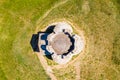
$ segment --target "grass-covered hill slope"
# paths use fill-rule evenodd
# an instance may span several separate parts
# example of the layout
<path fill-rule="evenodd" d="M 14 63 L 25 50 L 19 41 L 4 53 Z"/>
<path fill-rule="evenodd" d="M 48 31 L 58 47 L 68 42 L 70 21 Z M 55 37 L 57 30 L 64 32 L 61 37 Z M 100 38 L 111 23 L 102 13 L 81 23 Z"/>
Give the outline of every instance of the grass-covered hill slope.
<path fill-rule="evenodd" d="M 80 79 L 83 80 L 119 80 L 120 78 L 119 73 L 120 75 L 120 1 L 118 0 L 66 0 L 66 2 L 62 4 L 57 6 L 56 4 L 62 1 L 63 0 L 7 0 L 1 0 L 0 3 L 0 80 L 49 80 L 49 78 L 46 74 L 40 63 L 36 54 L 31 54 L 33 53 L 32 49 L 30 45 L 31 36 L 36 32 L 37 32 L 43 28 L 47 25 L 52 22 L 65 20 L 69 21 L 74 24 L 75 24 L 76 28 L 77 28 L 83 31 L 86 41 L 86 46 L 84 52 L 77 61 L 80 65 Z M 69 67 L 65 69 L 55 70 L 55 75 L 57 76 L 58 80 L 64 80 L 66 77 L 66 80 L 75 80 L 74 76 L 70 76 L 76 74 L 75 72 L 71 70 L 71 69 L 73 65 L 70 65 Z"/>

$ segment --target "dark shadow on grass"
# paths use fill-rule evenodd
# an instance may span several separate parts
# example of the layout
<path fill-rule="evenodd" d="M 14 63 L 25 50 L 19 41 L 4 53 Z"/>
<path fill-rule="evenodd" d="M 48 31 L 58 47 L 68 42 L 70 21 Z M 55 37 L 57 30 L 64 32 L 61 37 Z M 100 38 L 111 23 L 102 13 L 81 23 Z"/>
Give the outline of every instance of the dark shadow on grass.
<path fill-rule="evenodd" d="M 39 35 L 37 34 L 33 34 L 30 42 L 32 48 L 34 52 L 39 52 L 38 43 L 38 39 Z"/>
<path fill-rule="evenodd" d="M 48 27 L 45 32 L 47 33 L 51 33 L 55 31 L 53 31 L 55 27 L 55 25 L 52 25 Z"/>
<path fill-rule="evenodd" d="M 33 34 L 31 39 L 30 44 L 34 52 L 40 52 L 39 47 L 43 50 L 45 51 L 45 55 L 47 58 L 52 60 L 51 54 L 46 48 L 47 44 L 48 46 L 47 36 L 51 33 L 55 31 L 53 31 L 55 26 L 56 25 L 52 25 L 48 27 L 45 32 L 38 32 L 37 34 Z M 39 38 L 39 34 L 43 34 L 43 33 L 45 34 L 41 36 L 41 40 L 44 40 L 45 42 L 45 44 L 40 46 L 38 44 Z"/>

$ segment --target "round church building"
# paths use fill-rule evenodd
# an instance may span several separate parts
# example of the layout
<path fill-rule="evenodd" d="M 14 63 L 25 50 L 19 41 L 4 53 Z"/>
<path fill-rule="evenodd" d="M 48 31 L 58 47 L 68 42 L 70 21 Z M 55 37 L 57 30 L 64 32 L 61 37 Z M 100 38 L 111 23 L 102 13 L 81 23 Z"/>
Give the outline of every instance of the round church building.
<path fill-rule="evenodd" d="M 73 29 L 72 29 L 71 25 L 65 22 L 57 22 L 59 23 L 54 23 L 54 27 L 52 32 L 48 33 L 50 32 L 39 33 L 39 42 L 38 42 L 40 53 L 47 56 L 51 56 L 52 60 L 59 64 L 65 64 L 71 60 L 73 55 L 77 55 L 78 54 L 83 50 L 84 46 L 84 42 L 82 38 L 76 34 L 73 33 Z"/>

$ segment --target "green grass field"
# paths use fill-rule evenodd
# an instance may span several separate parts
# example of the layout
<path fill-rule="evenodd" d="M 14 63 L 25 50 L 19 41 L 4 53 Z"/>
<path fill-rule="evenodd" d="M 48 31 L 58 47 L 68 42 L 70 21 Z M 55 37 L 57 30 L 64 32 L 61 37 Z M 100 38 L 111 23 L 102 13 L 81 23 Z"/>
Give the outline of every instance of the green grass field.
<path fill-rule="evenodd" d="M 77 25 L 84 33 L 84 35 L 86 39 L 86 44 L 84 52 L 78 61 L 80 64 L 80 76 L 81 80 L 119 80 L 120 78 L 120 24 L 120 1 L 118 0 L 69 0 L 65 3 L 58 6 L 54 8 L 51 8 L 55 5 L 63 0 L 1 0 L 0 3 L 0 80 L 50 80 L 50 79 L 45 72 L 39 61 L 38 57 L 34 54 L 30 45 L 30 41 L 32 36 L 32 34 L 36 33 L 37 28 L 37 32 L 44 28 L 47 25 L 52 22 L 64 20 L 67 20 Z M 75 76 L 71 76 L 71 75 L 75 75 L 74 68 L 73 70 L 73 65 L 70 65 L 69 67 L 65 69 L 55 70 L 55 75 L 57 76 L 58 80 L 75 80 Z M 49 10 L 50 10 L 49 14 L 42 18 L 42 16 Z"/>

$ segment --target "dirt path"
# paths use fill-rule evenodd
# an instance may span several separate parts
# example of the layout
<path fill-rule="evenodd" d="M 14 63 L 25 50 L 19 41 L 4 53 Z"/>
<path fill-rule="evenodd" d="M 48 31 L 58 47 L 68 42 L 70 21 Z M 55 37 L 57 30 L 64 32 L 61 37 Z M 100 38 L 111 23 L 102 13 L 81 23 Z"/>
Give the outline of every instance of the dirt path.
<path fill-rule="evenodd" d="M 80 80 L 80 63 L 78 62 L 76 62 L 74 66 L 76 71 L 76 80 Z"/>
<path fill-rule="evenodd" d="M 47 17 L 52 10 L 58 7 L 63 4 L 64 4 L 68 1 L 70 0 L 65 0 L 63 1 L 62 1 L 57 4 L 56 4 L 52 7 L 40 18 L 38 20 L 36 23 L 37 27 L 36 26 L 36 31 L 38 31 L 38 29 L 42 20 Z"/>
<path fill-rule="evenodd" d="M 39 59 L 41 64 L 48 75 L 50 76 L 51 80 L 57 80 L 56 76 L 54 75 L 52 70 L 50 66 L 48 65 L 46 60 L 42 54 L 38 53 L 37 54 L 37 55 Z"/>

